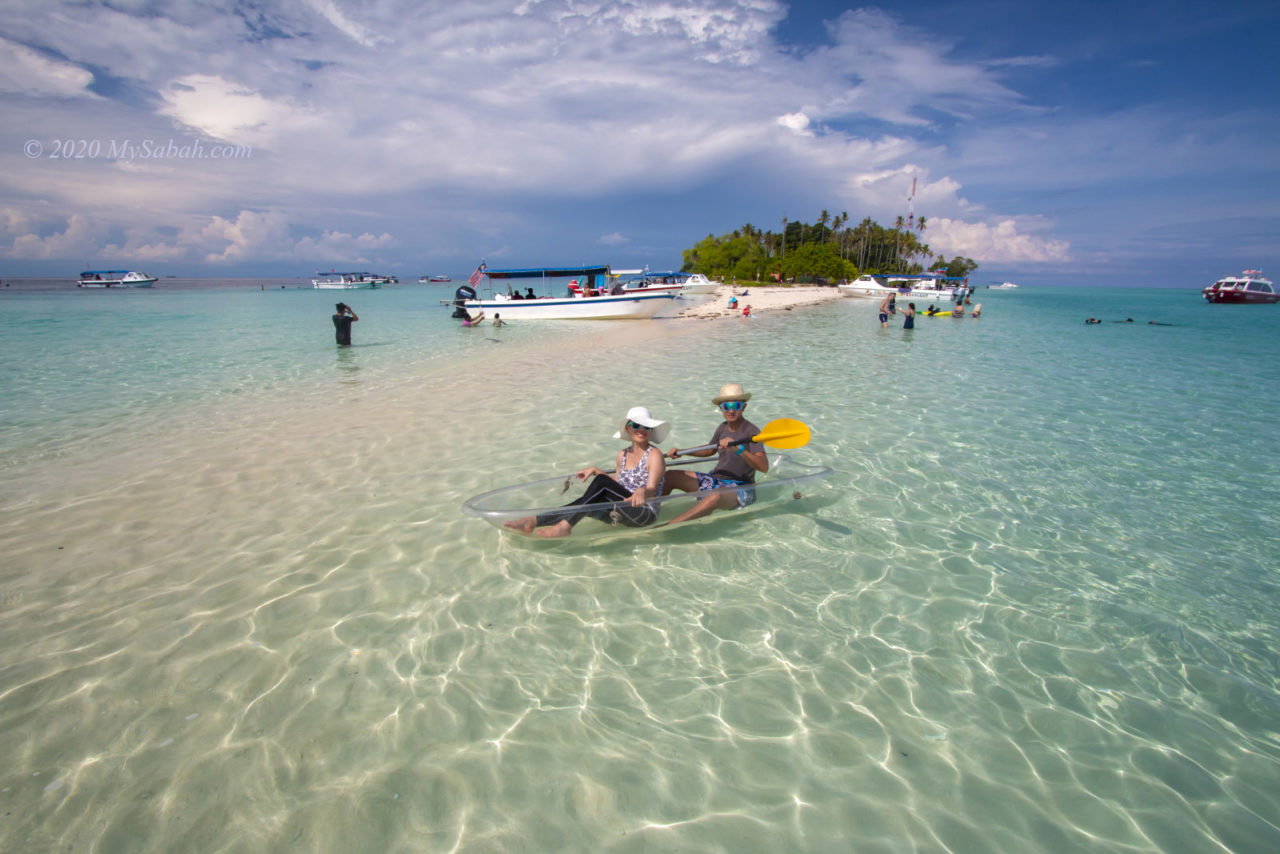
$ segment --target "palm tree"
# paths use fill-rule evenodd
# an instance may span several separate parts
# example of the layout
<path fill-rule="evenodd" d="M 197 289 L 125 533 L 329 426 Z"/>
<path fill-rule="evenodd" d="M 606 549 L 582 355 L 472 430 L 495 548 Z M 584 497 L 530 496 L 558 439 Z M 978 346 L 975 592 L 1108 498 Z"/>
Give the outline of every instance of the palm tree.
<path fill-rule="evenodd" d="M 785 250 L 786 234 L 788 222 L 788 218 L 784 215 L 781 221 L 783 227 L 781 247 L 781 254 L 784 259 L 785 257 Z"/>
<path fill-rule="evenodd" d="M 826 227 L 831 218 L 828 210 L 824 209 L 821 212 L 819 219 L 819 223 L 823 226 L 823 236 L 820 238 L 820 242 L 825 242 Z"/>

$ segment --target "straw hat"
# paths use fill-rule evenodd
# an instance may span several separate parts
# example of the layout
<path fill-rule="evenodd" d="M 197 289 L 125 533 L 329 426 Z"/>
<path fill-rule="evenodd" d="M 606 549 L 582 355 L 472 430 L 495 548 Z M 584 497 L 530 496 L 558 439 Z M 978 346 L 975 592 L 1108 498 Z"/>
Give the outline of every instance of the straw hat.
<path fill-rule="evenodd" d="M 740 401 L 745 402 L 750 400 L 752 394 L 744 392 L 743 387 L 739 384 L 732 383 L 721 386 L 719 395 L 712 399 L 712 403 L 717 406 L 722 403 L 728 401 Z"/>
<path fill-rule="evenodd" d="M 654 418 L 647 407 L 637 406 L 628 410 L 625 417 L 621 420 L 618 431 L 612 437 L 616 439 L 629 439 L 630 435 L 626 427 L 628 420 L 651 428 L 650 435 L 650 443 L 659 444 L 665 439 L 670 427 L 669 423 Z"/>

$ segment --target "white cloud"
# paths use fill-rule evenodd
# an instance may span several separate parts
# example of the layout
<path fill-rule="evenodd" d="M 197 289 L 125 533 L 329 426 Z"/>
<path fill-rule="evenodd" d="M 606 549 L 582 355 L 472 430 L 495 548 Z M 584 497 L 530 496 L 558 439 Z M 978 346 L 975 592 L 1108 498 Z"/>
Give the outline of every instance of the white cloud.
<path fill-rule="evenodd" d="M 365 47 L 374 47 L 383 40 L 370 32 L 363 26 L 347 18 L 334 4 L 331 0 L 310 0 L 310 5 L 338 30 L 352 40 Z"/>
<path fill-rule="evenodd" d="M 5 236 L 11 240 L 10 246 L 1 253 L 7 258 L 37 260 L 82 259 L 96 256 L 100 240 L 105 233 L 105 228 L 93 222 L 90 218 L 80 214 L 72 214 L 66 221 L 66 226 L 62 231 L 40 236 L 38 225 L 22 213 L 10 210 L 5 215 Z"/>
<path fill-rule="evenodd" d="M 236 143 L 267 147 L 285 131 L 320 130 L 318 121 L 305 110 L 298 109 L 289 104 L 267 98 L 250 88 L 216 76 L 193 74 L 176 79 L 161 93 L 166 103 L 159 111 L 161 115 L 170 116 L 185 125 L 211 137 Z"/>
<path fill-rule="evenodd" d="M 777 124 L 797 132 L 803 133 L 807 135 L 807 130 L 810 124 L 810 119 L 805 113 L 801 112 L 783 114 L 776 119 Z"/>
<path fill-rule="evenodd" d="M 28 47 L 0 37 L 0 91 L 24 95 L 66 98 L 90 95 L 88 87 L 93 81 L 92 73 L 69 63 L 52 59 Z"/>
<path fill-rule="evenodd" d="M 1035 236 L 1020 230 L 1019 223 L 1011 218 L 999 220 L 993 224 L 982 222 L 967 222 L 943 217 L 930 219 L 926 237 L 935 252 L 950 255 L 963 255 L 984 263 L 1037 263 L 1069 261 L 1069 244 L 1065 241 Z"/>
<path fill-rule="evenodd" d="M 600 237 L 598 241 L 601 245 L 612 246 L 616 246 L 626 244 L 630 239 L 618 232 L 614 232 Z"/>
<path fill-rule="evenodd" d="M 1000 212 L 976 211 L 960 195 L 960 181 L 938 170 L 941 145 L 915 138 L 923 107 L 961 113 L 1018 107 L 1018 96 L 1000 84 L 990 65 L 953 57 L 948 43 L 875 10 L 846 13 L 832 27 L 833 44 L 802 55 L 778 48 L 772 33 L 789 10 L 776 0 L 542 0 L 512 8 L 503 0 L 421 5 L 399 0 L 340 7 L 334 0 L 287 0 L 267 11 L 215 13 L 212 6 L 175 6 L 160 14 L 68 4 L 42 28 L 18 22 L 24 41 L 43 40 L 152 96 L 140 105 L 95 98 L 107 107 L 93 114 L 48 103 L 40 114 L 42 133 L 68 135 L 87 125 L 124 136 L 162 140 L 183 134 L 253 146 L 253 158 L 234 162 L 88 163 L 75 172 L 40 163 L 11 168 L 21 140 L 0 153 L 6 188 L 88 216 L 97 232 L 136 228 L 117 249 L 204 259 L 218 264 L 386 253 L 407 246 L 405 212 L 482 242 L 500 221 L 502 235 L 532 233 L 532 200 L 680 193 L 704 183 L 710 196 L 749 181 L 813 204 L 888 221 L 902 211 L 911 175 L 922 175 L 916 212 L 961 221 L 995 221 Z M 38 87 L 83 93 L 89 72 L 47 59 Z M 466 200 L 467 216 L 450 218 L 432 199 Z M 618 232 L 600 239 L 594 223 L 584 223 L 579 241 L 625 239 L 626 221 Z M 876 118 L 876 134 L 858 133 L 858 120 Z M 176 237 L 154 226 L 185 222 Z M 50 239 L 31 232 L 32 249 Z M 883 121 L 896 122 L 899 132 L 885 133 Z"/>

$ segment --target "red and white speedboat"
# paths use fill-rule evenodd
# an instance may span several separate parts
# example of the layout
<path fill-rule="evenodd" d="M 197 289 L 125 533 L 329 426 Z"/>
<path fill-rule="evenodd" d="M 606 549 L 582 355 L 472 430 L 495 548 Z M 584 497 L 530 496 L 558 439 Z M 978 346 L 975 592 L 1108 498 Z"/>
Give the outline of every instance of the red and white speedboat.
<path fill-rule="evenodd" d="M 1205 300 L 1211 303 L 1249 304 L 1254 303 L 1275 303 L 1280 301 L 1280 294 L 1269 279 L 1264 278 L 1260 270 L 1250 269 L 1245 271 L 1239 276 L 1227 276 L 1204 288 L 1202 292 Z"/>

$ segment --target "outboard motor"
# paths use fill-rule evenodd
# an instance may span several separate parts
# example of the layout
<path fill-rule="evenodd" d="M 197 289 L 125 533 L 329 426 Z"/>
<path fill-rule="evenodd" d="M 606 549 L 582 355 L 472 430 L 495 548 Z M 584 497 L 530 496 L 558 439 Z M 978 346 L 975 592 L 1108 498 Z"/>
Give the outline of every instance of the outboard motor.
<path fill-rule="evenodd" d="M 456 289 L 453 303 L 455 307 L 451 317 L 455 319 L 465 319 L 468 315 L 465 308 L 466 300 L 475 300 L 477 297 L 477 291 L 469 284 L 463 284 Z"/>

